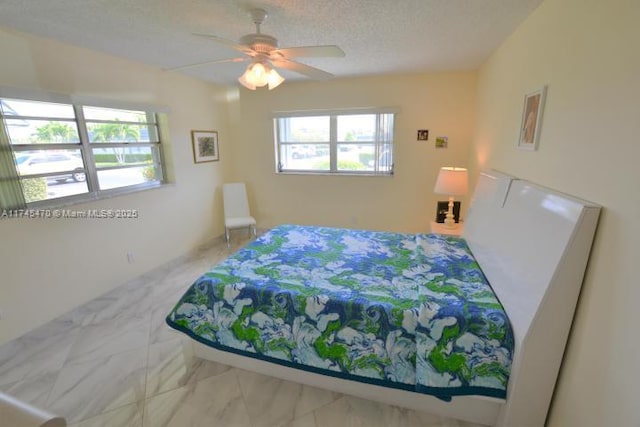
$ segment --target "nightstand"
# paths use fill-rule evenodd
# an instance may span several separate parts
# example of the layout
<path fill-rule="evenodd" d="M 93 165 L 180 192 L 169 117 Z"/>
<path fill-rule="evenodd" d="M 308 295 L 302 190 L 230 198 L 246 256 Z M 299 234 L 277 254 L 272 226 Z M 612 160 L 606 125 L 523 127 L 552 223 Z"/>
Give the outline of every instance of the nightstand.
<path fill-rule="evenodd" d="M 456 223 L 454 228 L 448 228 L 442 223 L 438 223 L 434 221 L 430 221 L 430 225 L 431 233 L 442 234 L 446 235 L 461 236 L 464 229 L 464 223 Z"/>

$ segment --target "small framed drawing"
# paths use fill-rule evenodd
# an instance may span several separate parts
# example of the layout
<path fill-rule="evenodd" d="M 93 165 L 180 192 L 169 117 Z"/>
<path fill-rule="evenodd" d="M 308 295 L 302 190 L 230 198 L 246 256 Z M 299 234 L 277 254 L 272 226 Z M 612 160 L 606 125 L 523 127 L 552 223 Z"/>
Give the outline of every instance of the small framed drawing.
<path fill-rule="evenodd" d="M 192 130 L 191 133 L 193 147 L 194 161 L 196 163 L 219 161 L 218 133 L 215 131 L 208 131 Z"/>
<path fill-rule="evenodd" d="M 427 141 L 428 139 L 429 134 L 429 130 L 425 129 L 421 129 L 417 131 L 417 140 L 420 141 Z"/>
<path fill-rule="evenodd" d="M 436 137 L 435 144 L 435 148 L 447 148 L 448 144 L 448 137 L 444 136 L 440 136 L 442 137 Z"/>
<path fill-rule="evenodd" d="M 546 92 L 546 86 L 543 86 L 542 88 L 534 92 L 525 95 L 523 110 L 520 129 L 520 133 L 517 145 L 519 149 L 528 150 L 532 151 L 537 149 L 542 120 L 542 116 Z"/>

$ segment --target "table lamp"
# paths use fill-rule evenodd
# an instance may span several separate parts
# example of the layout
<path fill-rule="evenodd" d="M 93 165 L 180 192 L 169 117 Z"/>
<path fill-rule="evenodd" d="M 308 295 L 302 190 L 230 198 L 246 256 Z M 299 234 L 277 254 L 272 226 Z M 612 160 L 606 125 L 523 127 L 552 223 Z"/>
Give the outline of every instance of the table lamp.
<path fill-rule="evenodd" d="M 450 167 L 442 167 L 439 172 L 434 189 L 435 193 L 449 196 L 448 210 L 444 222 L 444 226 L 448 228 L 454 228 L 455 224 L 453 212 L 454 200 L 454 196 L 461 196 L 466 194 L 468 190 L 468 173 L 466 168 Z"/>

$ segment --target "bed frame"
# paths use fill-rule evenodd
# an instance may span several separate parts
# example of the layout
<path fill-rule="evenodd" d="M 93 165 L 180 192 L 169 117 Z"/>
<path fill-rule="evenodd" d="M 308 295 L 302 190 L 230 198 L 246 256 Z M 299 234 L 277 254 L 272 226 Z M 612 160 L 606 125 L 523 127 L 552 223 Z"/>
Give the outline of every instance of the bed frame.
<path fill-rule="evenodd" d="M 372 400 L 486 425 L 509 427 L 543 426 L 545 421 L 563 356 L 601 208 L 594 204 L 552 191 L 495 171 L 481 172 L 468 214 L 463 235 L 511 320 L 515 338 L 515 350 L 506 400 L 479 396 L 458 396 L 448 403 L 428 395 L 325 376 L 214 349 L 187 338 L 184 345 L 185 352 L 206 359 L 271 376 Z"/>

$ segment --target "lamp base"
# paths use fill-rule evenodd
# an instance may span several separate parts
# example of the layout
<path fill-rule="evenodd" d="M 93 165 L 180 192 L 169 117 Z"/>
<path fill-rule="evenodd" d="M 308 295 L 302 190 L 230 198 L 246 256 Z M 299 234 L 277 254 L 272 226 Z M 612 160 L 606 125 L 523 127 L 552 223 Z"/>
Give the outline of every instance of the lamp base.
<path fill-rule="evenodd" d="M 445 215 L 444 226 L 447 228 L 452 229 L 456 227 L 456 223 L 454 219 L 453 209 L 454 205 L 454 199 L 453 197 L 449 197 L 448 210 L 446 216 Z"/>

